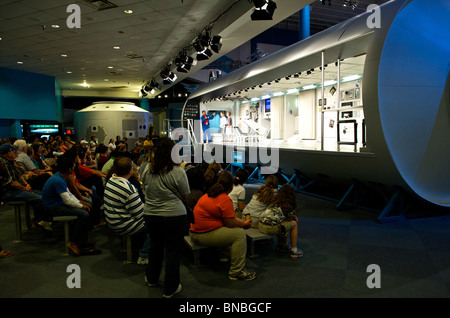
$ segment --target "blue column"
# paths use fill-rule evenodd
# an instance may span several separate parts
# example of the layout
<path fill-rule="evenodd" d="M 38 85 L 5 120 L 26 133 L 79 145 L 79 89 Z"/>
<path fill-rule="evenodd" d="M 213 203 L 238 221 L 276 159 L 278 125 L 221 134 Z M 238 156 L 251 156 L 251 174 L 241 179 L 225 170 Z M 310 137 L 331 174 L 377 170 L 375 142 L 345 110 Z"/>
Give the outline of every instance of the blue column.
<path fill-rule="evenodd" d="M 146 98 L 141 98 L 140 103 L 140 107 L 145 110 L 149 111 L 149 100 Z"/>
<path fill-rule="evenodd" d="M 22 134 L 22 130 L 20 122 L 20 120 L 14 119 L 13 118 L 10 122 L 9 130 L 10 132 L 10 136 L 12 137 L 16 137 L 17 139 L 21 139 L 23 138 Z"/>
<path fill-rule="evenodd" d="M 300 11 L 299 12 L 299 40 L 307 39 L 310 35 L 310 5 L 308 5 Z"/>

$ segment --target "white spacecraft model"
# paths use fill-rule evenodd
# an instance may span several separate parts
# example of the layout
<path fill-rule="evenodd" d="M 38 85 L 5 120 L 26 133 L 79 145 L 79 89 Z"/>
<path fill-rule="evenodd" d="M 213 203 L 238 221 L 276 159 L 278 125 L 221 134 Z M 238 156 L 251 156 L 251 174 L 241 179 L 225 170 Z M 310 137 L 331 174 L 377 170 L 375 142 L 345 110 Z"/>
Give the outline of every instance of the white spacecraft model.
<path fill-rule="evenodd" d="M 127 137 L 128 149 L 132 148 L 139 137 L 145 138 L 148 133 L 148 129 L 152 122 L 152 114 L 145 110 L 136 106 L 132 103 L 122 102 L 96 102 L 91 105 L 79 111 L 74 114 L 74 123 L 77 140 L 84 138 L 89 141 L 94 134 L 98 142 L 108 145 L 110 139 L 116 140 L 117 135 L 122 138 Z"/>

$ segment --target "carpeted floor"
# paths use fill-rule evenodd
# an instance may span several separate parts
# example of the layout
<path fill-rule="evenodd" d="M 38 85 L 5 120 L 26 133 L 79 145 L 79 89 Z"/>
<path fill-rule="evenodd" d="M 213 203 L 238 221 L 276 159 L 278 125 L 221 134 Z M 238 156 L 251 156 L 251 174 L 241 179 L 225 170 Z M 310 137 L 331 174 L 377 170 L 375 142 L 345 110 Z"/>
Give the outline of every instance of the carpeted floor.
<path fill-rule="evenodd" d="M 247 282 L 228 280 L 228 263 L 220 263 L 215 250 L 201 250 L 201 267 L 194 267 L 192 253 L 188 248 L 184 250 L 181 269 L 183 291 L 173 298 L 185 300 L 212 298 L 227 299 L 245 298 L 250 299 L 337 298 L 450 298 L 450 215 L 443 213 L 422 216 L 391 223 L 379 224 L 374 213 L 358 209 L 338 211 L 335 203 L 304 195 L 297 194 L 302 207 L 298 212 L 300 219 L 299 241 L 305 257 L 293 261 L 286 255 L 274 251 L 275 241 L 256 242 L 257 257 L 247 259 L 247 268 L 257 271 L 257 279 Z M 77 257 L 63 256 L 64 240 L 62 224 L 55 224 L 53 233 L 48 233 L 35 229 L 24 231 L 24 241 L 14 244 L 15 234 L 14 210 L 5 204 L 0 207 L 0 243 L 5 250 L 12 250 L 16 255 L 6 259 L 0 259 L 0 298 L 153 298 L 161 299 L 162 291 L 160 287 L 149 288 L 144 283 L 144 266 L 135 263 L 123 264 L 124 256 L 120 251 L 122 242 L 106 227 L 92 230 L 89 237 L 103 250 L 101 255 Z M 69 264 L 77 264 L 80 268 L 81 288 L 68 288 L 66 282 L 71 272 L 66 272 Z M 246 185 L 248 199 L 258 185 Z M 379 282 L 379 288 L 368 288 L 368 282 Z M 370 264 L 378 265 L 378 271 L 367 270 Z"/>

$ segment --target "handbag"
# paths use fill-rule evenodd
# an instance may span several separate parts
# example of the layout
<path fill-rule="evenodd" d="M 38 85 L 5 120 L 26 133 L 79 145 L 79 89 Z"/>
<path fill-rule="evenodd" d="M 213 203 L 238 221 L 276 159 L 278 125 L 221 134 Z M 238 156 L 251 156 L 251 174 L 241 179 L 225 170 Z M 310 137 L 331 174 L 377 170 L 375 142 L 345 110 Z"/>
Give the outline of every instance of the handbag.
<path fill-rule="evenodd" d="M 180 196 L 174 191 L 169 187 L 166 184 L 163 179 L 161 175 L 160 176 L 161 180 L 165 187 L 174 193 L 181 201 L 185 207 L 187 215 L 187 219 L 188 223 L 193 224 L 195 223 L 195 220 L 193 210 L 187 203 L 185 200 L 183 200 L 181 196 Z"/>

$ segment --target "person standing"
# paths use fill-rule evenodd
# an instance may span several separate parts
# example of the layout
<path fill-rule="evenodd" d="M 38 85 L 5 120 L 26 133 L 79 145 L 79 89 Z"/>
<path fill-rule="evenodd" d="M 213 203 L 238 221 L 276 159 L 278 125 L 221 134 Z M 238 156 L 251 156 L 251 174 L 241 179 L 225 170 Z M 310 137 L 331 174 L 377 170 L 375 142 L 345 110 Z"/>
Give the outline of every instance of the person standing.
<path fill-rule="evenodd" d="M 222 137 L 224 142 L 227 141 L 226 136 L 226 131 L 227 119 L 224 113 L 225 112 L 220 112 L 220 122 L 219 126 L 221 131 Z"/>
<path fill-rule="evenodd" d="M 187 212 L 182 200 L 186 200 L 190 190 L 187 177 L 184 169 L 174 163 L 172 159 L 172 150 L 175 145 L 174 141 L 164 136 L 156 143 L 154 155 L 146 166 L 142 174 L 142 183 L 145 196 L 144 219 L 150 235 L 149 263 L 145 276 L 145 282 L 151 287 L 158 285 L 163 263 L 165 263 L 165 272 L 163 290 L 163 297 L 169 298 L 181 292 L 182 288 L 180 281 L 180 262 L 184 236 L 187 223 Z"/>
<path fill-rule="evenodd" d="M 215 111 L 212 115 L 213 116 L 207 116 L 205 109 L 204 111 L 203 109 L 201 119 L 203 134 L 203 140 L 205 143 L 213 141 L 212 140 L 210 130 L 210 119 L 211 121 L 214 117 L 215 115 Z"/>
<path fill-rule="evenodd" d="M 227 116 L 226 133 L 226 140 L 229 141 L 233 141 L 233 125 L 232 121 L 231 112 L 227 112 Z"/>

